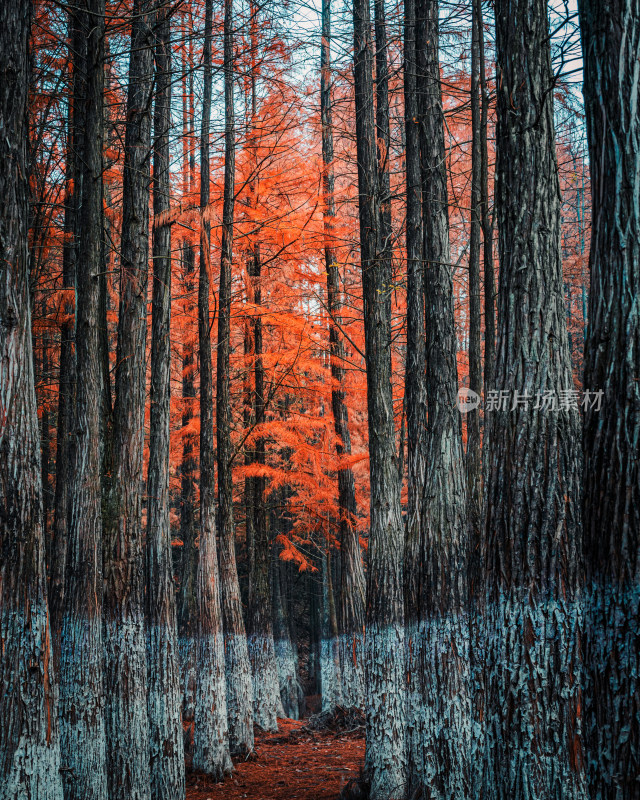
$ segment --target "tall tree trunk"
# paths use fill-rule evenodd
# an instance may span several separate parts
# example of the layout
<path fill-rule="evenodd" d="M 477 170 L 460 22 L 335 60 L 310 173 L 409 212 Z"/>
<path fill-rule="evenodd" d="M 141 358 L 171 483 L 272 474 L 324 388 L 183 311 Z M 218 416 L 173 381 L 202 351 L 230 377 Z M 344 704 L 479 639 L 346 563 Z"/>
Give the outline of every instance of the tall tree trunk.
<path fill-rule="evenodd" d="M 420 156 L 420 135 L 417 91 L 416 0 L 405 0 L 404 33 L 404 82 L 406 161 L 406 246 L 407 268 L 407 346 L 405 380 L 405 401 L 407 425 L 408 501 L 406 529 L 404 575 L 407 675 L 408 700 L 417 702 L 419 686 L 419 667 L 414 661 L 414 641 L 419 631 L 419 569 L 421 553 L 423 491 L 426 466 L 426 420 L 425 308 L 423 254 L 422 197 L 422 172 Z M 410 725 L 407 729 L 407 749 L 411 752 L 420 747 L 420 729 Z"/>
<path fill-rule="evenodd" d="M 480 119 L 481 109 L 479 78 L 480 64 L 479 24 L 477 0 L 472 0 L 472 30 L 470 92 L 472 145 L 471 159 L 472 170 L 471 183 L 469 265 L 468 293 L 469 299 L 469 389 L 479 396 L 482 392 L 481 321 L 480 273 L 481 222 L 481 180 L 482 164 Z M 470 530 L 474 539 L 478 533 L 480 523 L 481 467 L 480 414 L 478 407 L 467 412 L 467 442 L 466 465 Z"/>
<path fill-rule="evenodd" d="M 404 709 L 405 691 L 402 564 L 403 529 L 400 502 L 400 489 L 396 461 L 391 370 L 391 328 L 389 295 L 391 279 L 388 260 L 383 258 L 378 225 L 378 191 L 375 128 L 373 110 L 373 58 L 368 0 L 354 0 L 354 70 L 359 203 L 360 251 L 363 289 L 371 488 L 370 511 L 370 531 L 365 650 L 367 736 L 365 766 L 372 800 L 402 796 L 405 782 Z"/>
<path fill-rule="evenodd" d="M 336 450 L 339 459 L 352 454 L 348 412 L 345 397 L 344 343 L 341 332 L 342 321 L 341 316 L 342 298 L 339 286 L 339 268 L 334 242 L 335 232 L 334 161 L 331 85 L 331 0 L 322 0 L 321 82 L 321 106 L 324 206 L 325 269 L 327 274 L 327 296 L 332 385 L 332 410 L 337 441 Z M 352 469 L 343 465 L 338 471 L 338 499 L 340 511 L 341 578 L 340 593 L 340 638 L 342 690 L 342 700 L 346 706 L 364 707 L 364 663 L 363 659 L 365 604 L 365 582 L 356 517 L 355 481 Z"/>
<path fill-rule="evenodd" d="M 77 383 L 75 410 L 70 416 L 75 428 L 72 480 L 69 488 L 71 508 L 69 523 L 64 605 L 61 611 L 61 654 L 60 659 L 62 768 L 65 779 L 65 798 L 103 800 L 107 791 L 107 761 L 104 714 L 103 655 L 103 591 L 100 439 L 101 435 L 100 400 L 102 389 L 100 372 L 98 320 L 99 288 L 95 276 L 101 269 L 102 195 L 104 0 L 87 0 L 75 13 L 73 42 L 86 42 L 86 47 L 76 51 L 78 74 L 74 76 L 74 148 L 81 180 L 75 186 L 79 211 L 75 226 L 78 242 L 77 261 L 75 266 L 76 310 L 75 339 L 76 343 Z M 82 145 L 76 136 L 76 109 L 82 125 Z M 79 55 L 84 50 L 86 61 Z"/>
<path fill-rule="evenodd" d="M 203 58 L 204 70 L 203 103 L 200 148 L 200 207 L 201 211 L 200 258 L 198 297 L 199 360 L 200 364 L 200 547 L 197 578 L 197 607 L 198 633 L 196 671 L 196 699 L 194 725 L 193 767 L 219 779 L 232 770 L 229 748 L 226 698 L 224 649 L 218 565 L 216 546 L 214 465 L 213 393 L 210 310 L 209 306 L 210 284 L 210 224 L 206 215 L 210 199 L 210 156 L 209 143 L 212 83 L 211 52 L 213 0 L 206 0 Z"/>
<path fill-rule="evenodd" d="M 467 567 L 467 515 L 464 458 L 456 400 L 457 392 L 456 343 L 449 238 L 446 160 L 439 60 L 438 0 L 420 0 L 416 3 L 417 85 L 422 173 L 424 286 L 426 302 L 425 331 L 428 416 L 421 541 L 418 553 L 418 621 L 410 649 L 409 680 L 412 690 L 407 708 L 409 729 L 414 731 L 409 752 L 409 790 L 429 796 L 464 798 L 469 792 L 469 754 L 471 719 L 469 668 Z"/>
<path fill-rule="evenodd" d="M 495 6 L 497 67 L 496 194 L 500 272 L 498 303 L 499 314 L 495 387 L 509 398 L 503 411 L 488 407 L 488 468 L 486 490 L 484 597 L 485 720 L 487 725 L 488 793 L 497 800 L 584 798 L 585 786 L 580 738 L 581 716 L 581 675 L 579 586 L 581 545 L 579 416 L 577 407 L 560 401 L 557 409 L 540 401 L 542 392 L 559 399 L 573 388 L 566 327 L 560 246 L 560 199 L 553 116 L 553 79 L 546 2 L 542 0 L 497 0 Z"/>
<path fill-rule="evenodd" d="M 488 151 L 488 129 L 489 95 L 486 78 L 483 16 L 482 9 L 482 0 L 473 0 L 476 20 L 478 43 L 478 68 L 481 99 L 479 127 L 480 149 L 480 188 L 481 222 L 483 238 L 484 309 L 485 336 L 484 343 L 484 393 L 493 388 L 493 379 L 495 364 L 495 285 L 493 255 L 493 220 L 489 207 L 488 170 L 489 166 Z M 485 436 L 487 422 L 485 419 Z"/>
<path fill-rule="evenodd" d="M 76 282 L 76 261 L 78 250 L 78 227 L 82 181 L 82 163 L 77 155 L 82 149 L 84 103 L 80 93 L 80 81 L 84 79 L 87 40 L 78 21 L 78 11 L 69 13 L 70 56 L 72 76 L 72 89 L 67 122 L 66 185 L 62 277 L 63 287 L 69 294 L 64 305 L 64 312 L 67 319 L 61 328 L 61 337 L 59 361 L 57 430 L 56 435 L 56 472 L 49 593 L 49 600 L 54 664 L 59 668 L 60 637 L 64 605 L 64 594 L 69 532 L 68 523 L 70 508 L 70 489 L 73 478 L 72 459 L 72 438 L 76 383 L 75 332 L 75 304 L 71 298 Z"/>
<path fill-rule="evenodd" d="M 217 431 L 218 493 L 220 529 L 220 566 L 222 613 L 225 643 L 226 683 L 230 749 L 232 754 L 245 755 L 254 749 L 251 673 L 236 564 L 233 504 L 230 377 L 231 296 L 235 178 L 235 126 L 233 93 L 234 83 L 234 67 L 233 0 L 225 0 L 224 33 L 225 137 L 225 165 L 219 298 L 217 365 L 217 396 L 216 409 Z"/>
<path fill-rule="evenodd" d="M 180 682 L 176 620 L 176 606 L 172 565 L 169 484 L 170 435 L 170 375 L 171 361 L 170 338 L 171 300 L 171 226 L 163 218 L 170 210 L 170 159 L 169 138 L 171 119 L 171 78 L 170 19 L 166 7 L 160 7 L 156 21 L 155 74 L 153 200 L 154 220 L 152 254 L 153 260 L 149 463 L 146 550 L 146 594 L 148 705 L 151 785 L 151 800 L 182 800 L 185 791 L 183 737 L 180 710 Z"/>
<path fill-rule="evenodd" d="M 640 115 L 637 102 L 640 37 L 640 8 L 637 0 L 599 3 L 583 0 L 579 3 L 584 63 L 584 90 L 590 159 L 592 196 L 591 281 L 585 361 L 585 389 L 601 393 L 600 405 L 592 396 L 585 413 L 584 521 L 587 582 L 585 626 L 586 691 L 585 714 L 589 794 L 594 800 L 638 798 L 640 761 L 640 720 L 638 714 L 640 655 L 640 618 L 638 607 L 640 564 L 640 476 L 638 458 L 640 431 L 640 221 L 639 198 L 640 164 Z"/>
<path fill-rule="evenodd" d="M 192 318 L 194 307 L 192 298 L 194 291 L 195 254 L 193 246 L 186 239 L 182 244 L 182 261 L 185 328 L 182 352 L 182 419 L 183 439 L 180 472 L 181 487 L 180 500 L 180 535 L 182 546 L 179 564 L 179 589 L 177 614 L 182 694 L 182 720 L 189 725 L 185 730 L 185 750 L 191 751 L 192 727 L 195 709 L 195 673 L 197 622 L 195 602 L 198 553 L 196 546 L 196 524 L 194 511 L 196 506 L 195 485 L 196 458 L 194 454 L 195 437 L 192 431 L 196 398 L 194 340 L 188 320 Z M 182 88 L 183 120 L 182 143 L 183 196 L 190 192 L 195 166 L 195 155 L 189 144 L 192 139 L 193 118 L 189 116 L 189 83 L 187 79 L 188 64 L 183 61 Z"/>
<path fill-rule="evenodd" d="M 253 494 L 253 555 L 249 582 L 248 623 L 248 644 L 253 676 L 254 720 L 264 731 L 278 730 L 277 718 L 284 715 L 280 695 L 271 614 L 270 559 L 271 546 L 265 497 L 266 479 L 263 475 L 252 478 Z M 253 286 L 253 298 L 256 309 L 252 322 L 253 338 L 255 402 L 255 425 L 259 426 L 265 423 L 264 372 L 262 357 L 262 319 L 259 310 L 261 303 L 261 261 L 259 244 L 255 244 L 250 266 L 250 276 Z M 265 436 L 259 434 L 254 447 L 255 464 L 263 466 L 266 462 Z"/>
<path fill-rule="evenodd" d="M 124 161 L 120 291 L 112 455 L 112 481 L 105 524 L 105 687 L 109 800 L 146 800 L 150 795 L 149 753 L 144 616 L 144 555 L 142 523 L 142 497 L 146 362 L 146 319 L 149 243 L 149 207 L 151 128 L 154 44 L 153 22 L 154 0 L 133 0 Z"/>
<path fill-rule="evenodd" d="M 29 286 L 27 152 L 27 102 L 29 79 L 28 42 L 31 4 L 19 0 L 0 6 L 0 71 L 3 86 L 0 95 L 0 156 L 3 166 L 0 175 L 0 189 L 3 200 L 0 210 L 0 240 L 3 254 L 0 264 L 0 481 L 0 547 L 3 555 L 0 570 L 0 683 L 0 799 L 5 800 L 62 800 L 57 712 L 57 691 L 51 656 L 42 519 L 42 486 L 38 465 L 40 448 L 34 383 Z"/>

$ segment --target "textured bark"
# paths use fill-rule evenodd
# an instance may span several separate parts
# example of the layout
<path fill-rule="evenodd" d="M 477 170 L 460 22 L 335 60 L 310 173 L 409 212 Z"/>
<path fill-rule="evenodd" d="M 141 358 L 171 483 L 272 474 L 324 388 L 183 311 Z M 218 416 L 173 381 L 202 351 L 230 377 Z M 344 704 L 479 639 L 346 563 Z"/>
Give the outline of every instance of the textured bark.
<path fill-rule="evenodd" d="M 345 354 L 341 331 L 342 321 L 341 316 L 342 298 L 339 286 L 339 270 L 334 243 L 335 215 L 331 78 L 331 11 L 330 0 L 324 0 L 322 7 L 321 84 L 321 106 L 324 208 L 325 268 L 327 275 L 327 296 L 332 385 L 332 410 L 337 441 L 336 450 L 339 458 L 351 455 L 351 444 L 348 411 L 345 400 L 345 370 L 343 364 Z M 342 690 L 342 699 L 346 706 L 364 707 L 364 675 L 363 650 L 365 605 L 365 582 L 358 532 L 355 525 L 357 510 L 355 496 L 355 481 L 352 469 L 345 466 L 338 470 L 338 499 L 340 510 L 341 576 L 340 595 L 340 634 Z"/>
<path fill-rule="evenodd" d="M 73 477 L 71 440 L 75 403 L 75 315 L 74 303 L 66 301 L 64 311 L 71 319 L 61 327 L 58 386 L 58 406 L 56 440 L 56 471 L 49 592 L 52 643 L 55 663 L 59 667 L 60 637 L 64 604 L 65 576 L 68 546 L 68 522 L 70 507 L 70 488 Z M 77 19 L 77 14 L 69 14 L 70 53 L 72 76 L 72 94 L 68 113 L 66 167 L 66 190 L 64 217 L 64 232 L 62 281 L 64 289 L 74 289 L 80 202 L 82 182 L 82 165 L 76 154 L 81 150 L 84 125 L 83 121 L 84 103 L 80 101 L 80 81 L 85 76 L 86 40 Z"/>
<path fill-rule="evenodd" d="M 536 402 L 536 392 L 548 391 L 557 396 L 573 387 L 565 317 L 560 246 L 560 200 L 553 118 L 553 84 L 546 3 L 542 0 L 500 0 L 495 4 L 497 57 L 496 205 L 499 234 L 500 277 L 498 303 L 499 315 L 495 389 L 509 393 L 509 410 L 487 411 L 492 417 L 488 432 L 488 468 L 486 494 L 484 596 L 485 723 L 487 734 L 487 790 L 496 800 L 582 798 L 586 794 L 581 746 L 580 555 L 581 550 L 579 419 L 578 408 L 549 409 Z M 532 396 L 528 406 L 514 403 L 515 392 Z"/>
<path fill-rule="evenodd" d="M 0 210 L 0 400 L 0 545 L 2 556 L 0 571 L 0 720 L 0 799 L 5 800 L 62 800 L 56 688 L 50 644 L 42 519 L 42 489 L 39 465 L 39 440 L 33 365 L 29 292 L 27 148 L 28 37 L 31 5 L 23 0 L 0 6 L 0 156 L 3 166 L 0 172 L 0 189 L 3 200 Z"/>
<path fill-rule="evenodd" d="M 232 769 L 229 750 L 226 698 L 224 649 L 218 565 L 216 547 L 214 461 L 213 394 L 210 307 L 210 225 L 204 215 L 210 200 L 210 156 L 209 143 L 212 81 L 211 62 L 211 48 L 213 5 L 212 0 L 206 0 L 203 58 L 204 69 L 203 106 L 200 145 L 200 196 L 201 220 L 198 309 L 200 383 L 200 545 L 197 578 L 197 616 L 198 622 L 193 767 L 220 779 Z"/>
<path fill-rule="evenodd" d="M 390 286 L 389 261 L 383 258 L 379 230 L 376 143 L 373 109 L 373 58 L 368 1 L 354 0 L 354 72 L 359 203 L 360 251 L 363 287 L 371 491 L 370 510 L 371 523 L 367 591 L 365 666 L 367 688 L 365 769 L 373 800 L 403 797 L 405 780 L 404 705 L 405 670 L 402 656 L 404 640 L 403 619 L 402 557 L 403 531 L 400 503 L 400 489 L 396 461 L 391 376 Z"/>
<path fill-rule="evenodd" d="M 223 629 L 224 627 L 229 741 L 232 754 L 245 755 L 253 750 L 252 692 L 251 673 L 236 564 L 233 503 L 230 377 L 231 275 L 233 244 L 235 173 L 235 130 L 233 88 L 234 73 L 233 50 L 233 0 L 226 0 L 224 24 L 225 116 L 225 168 L 219 297 L 217 362 L 217 401 L 216 408 L 217 430 L 218 492 L 220 531 L 219 547 Z"/>
<path fill-rule="evenodd" d="M 322 609 L 320 651 L 321 690 L 322 710 L 333 712 L 337 706 L 345 705 L 342 694 L 342 683 L 340 667 L 340 646 L 333 588 L 331 561 L 329 550 L 323 550 L 322 555 Z"/>
<path fill-rule="evenodd" d="M 438 54 L 438 0 L 418 0 L 416 7 L 417 30 L 416 35 L 417 84 L 422 178 L 424 283 L 425 297 L 426 388 L 428 405 L 428 421 L 425 446 L 426 456 L 420 542 L 417 559 L 418 577 L 411 580 L 418 588 L 418 613 L 409 626 L 409 661 L 408 665 L 409 793 L 437 797 L 460 798 L 468 796 L 470 771 L 469 756 L 471 725 L 468 625 L 467 551 L 467 498 L 459 413 L 456 406 L 457 386 L 456 348 L 452 272 L 450 258 L 444 121 Z"/>
<path fill-rule="evenodd" d="M 406 623 L 407 690 L 410 695 L 417 693 L 418 664 L 413 664 L 413 641 L 417 632 L 419 601 L 419 570 L 422 527 L 422 508 L 426 461 L 426 373 L 425 350 L 425 313 L 423 251 L 420 140 L 417 93 L 416 0 L 405 0 L 404 33 L 404 80 L 406 164 L 406 232 L 407 276 L 407 348 L 405 378 L 405 400 L 407 427 L 408 495 L 404 567 L 404 596 Z M 409 751 L 419 748 L 420 731 L 411 726 L 407 731 L 407 747 Z"/>
<path fill-rule="evenodd" d="M 296 647 L 292 638 L 285 608 L 285 602 L 283 595 L 281 564 L 278 554 L 279 547 L 274 543 L 272 550 L 272 608 L 275 652 L 277 664 L 281 700 L 285 717 L 292 719 L 298 719 L 303 708 L 304 695 L 298 677 L 298 663 Z"/>
<path fill-rule="evenodd" d="M 107 791 L 107 763 L 104 716 L 103 653 L 102 609 L 103 597 L 100 439 L 101 435 L 100 403 L 101 387 L 98 329 L 99 286 L 95 276 L 101 269 L 103 107 L 103 72 L 104 0 L 88 0 L 76 12 L 74 42 L 86 41 L 86 62 L 78 65 L 74 105 L 83 124 L 83 144 L 75 140 L 76 156 L 79 162 L 79 218 L 76 222 L 78 253 L 76 268 L 76 330 L 77 388 L 74 418 L 75 426 L 74 461 L 70 494 L 69 538 L 63 612 L 61 616 L 61 646 L 60 669 L 61 706 L 60 710 L 62 763 L 66 798 L 103 800 Z"/>
<path fill-rule="evenodd" d="M 482 165 L 480 117 L 481 111 L 479 70 L 480 72 L 480 53 L 478 9 L 478 0 L 472 0 L 472 35 L 470 91 L 472 147 L 471 158 L 472 163 L 468 294 L 469 298 L 469 388 L 479 396 L 482 392 L 481 319 L 480 274 L 481 221 L 481 179 Z M 479 407 L 467 413 L 467 442 L 466 465 L 470 532 L 475 540 L 480 524 L 481 467 L 480 416 Z"/>
<path fill-rule="evenodd" d="M 638 465 L 638 441 L 640 437 L 640 190 L 640 116 L 637 101 L 639 83 L 640 7 L 636 0 L 599 3 L 583 0 L 579 3 L 584 63 L 584 89 L 591 170 L 592 203 L 591 280 L 585 362 L 585 389 L 602 392 L 601 409 L 587 408 L 584 427 L 585 467 L 584 511 L 586 567 L 585 642 L 586 685 L 585 714 L 589 795 L 597 800 L 630 800 L 640 795 L 640 718 L 638 705 L 640 661 L 640 473 Z"/>
<path fill-rule="evenodd" d="M 180 473 L 181 482 L 180 505 L 180 536 L 182 544 L 179 566 L 179 588 L 177 608 L 181 685 L 182 689 L 182 722 L 193 722 L 195 706 L 195 646 L 197 631 L 197 617 L 195 603 L 198 554 L 195 544 L 196 537 L 194 511 L 196 504 L 194 481 L 195 477 L 196 461 L 194 453 L 194 436 L 190 433 L 184 433 Z M 182 422 L 183 430 L 189 426 L 193 417 L 196 394 L 194 380 L 194 354 L 192 341 L 187 337 L 183 345 L 182 362 L 182 397 L 183 401 Z M 194 277 L 195 261 L 193 248 L 185 242 L 182 247 L 183 267 L 183 292 L 189 298 L 194 290 Z"/>
<path fill-rule="evenodd" d="M 253 677 L 254 722 L 264 730 L 277 730 L 277 718 L 284 715 L 279 688 L 272 622 L 270 611 L 271 595 L 269 570 L 271 546 L 265 496 L 266 480 L 264 476 L 252 477 L 253 543 L 253 555 L 249 577 L 248 624 L 248 645 Z M 262 320 L 259 311 L 252 320 L 253 358 L 255 394 L 255 423 L 258 427 L 265 422 L 264 373 L 262 358 Z M 259 245 L 255 244 L 250 264 L 250 273 L 253 286 L 253 301 L 258 310 L 261 304 L 261 265 Z M 256 441 L 254 456 L 256 465 L 264 465 L 266 460 L 265 441 L 261 435 Z"/>
<path fill-rule="evenodd" d="M 378 175 L 378 197 L 379 231 L 381 247 L 380 257 L 390 262 L 384 267 L 391 275 L 392 241 L 390 172 L 389 150 L 390 146 L 389 107 L 389 79 L 385 6 L 385 0 L 374 0 L 375 56 L 375 71 L 376 81 L 375 85 L 376 103 L 376 140 Z"/>
<path fill-rule="evenodd" d="M 170 209 L 170 152 L 169 147 L 171 88 L 170 20 L 166 8 L 161 6 L 156 19 L 153 193 L 154 226 L 152 251 L 153 261 L 149 460 L 146 547 L 146 594 L 149 757 L 151 780 L 151 800 L 181 800 L 185 793 L 183 738 L 180 711 L 180 683 L 175 596 L 172 565 L 169 484 L 170 434 L 170 371 L 171 363 L 170 340 L 171 298 L 171 226 L 160 222 Z"/>
<path fill-rule="evenodd" d="M 142 524 L 142 487 L 146 365 L 145 361 L 149 240 L 149 206 L 152 94 L 154 45 L 152 0 L 133 0 L 124 160 L 120 290 L 112 454 L 113 464 L 112 481 L 104 527 L 105 599 L 105 681 L 109 800 L 146 800 L 150 795 L 149 753 L 144 615 L 144 554 Z"/>

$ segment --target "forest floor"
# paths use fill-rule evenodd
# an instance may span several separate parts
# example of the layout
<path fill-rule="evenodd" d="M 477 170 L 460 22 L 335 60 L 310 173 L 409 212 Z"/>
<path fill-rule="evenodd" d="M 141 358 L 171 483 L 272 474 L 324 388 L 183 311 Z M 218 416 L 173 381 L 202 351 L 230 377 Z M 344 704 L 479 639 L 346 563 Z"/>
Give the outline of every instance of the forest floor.
<path fill-rule="evenodd" d="M 336 800 L 344 787 L 359 776 L 364 756 L 364 731 L 314 730 L 308 726 L 309 719 L 297 721 L 281 718 L 277 734 L 256 732 L 255 753 L 249 760 L 234 761 L 235 772 L 222 783 L 215 783 L 203 775 L 192 772 L 187 774 L 187 800 L 291 800 Z"/>

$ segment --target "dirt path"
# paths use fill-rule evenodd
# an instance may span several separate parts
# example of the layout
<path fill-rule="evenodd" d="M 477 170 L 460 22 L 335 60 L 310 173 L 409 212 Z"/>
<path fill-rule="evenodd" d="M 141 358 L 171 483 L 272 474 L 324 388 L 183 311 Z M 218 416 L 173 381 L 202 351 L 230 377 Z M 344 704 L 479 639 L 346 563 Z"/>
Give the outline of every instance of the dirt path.
<path fill-rule="evenodd" d="M 344 786 L 359 774 L 364 754 L 364 738 L 355 738 L 351 735 L 330 732 L 312 733 L 303 731 L 304 721 L 279 720 L 280 730 L 277 734 L 258 734 L 256 738 L 256 756 L 253 760 L 236 762 L 234 774 L 222 784 L 211 783 L 206 777 L 192 773 L 187 775 L 187 800 L 239 800 L 244 797 L 250 800 L 335 800 Z"/>

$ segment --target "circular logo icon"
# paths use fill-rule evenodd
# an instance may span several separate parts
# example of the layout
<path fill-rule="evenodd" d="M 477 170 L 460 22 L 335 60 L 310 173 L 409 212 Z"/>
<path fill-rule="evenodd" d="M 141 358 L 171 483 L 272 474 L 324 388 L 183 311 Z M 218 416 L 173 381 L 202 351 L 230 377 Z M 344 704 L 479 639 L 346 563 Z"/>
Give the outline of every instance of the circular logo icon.
<path fill-rule="evenodd" d="M 476 392 L 466 387 L 464 387 L 458 390 L 458 397 L 457 404 L 461 413 L 466 413 L 475 409 L 480 405 L 480 397 Z"/>

